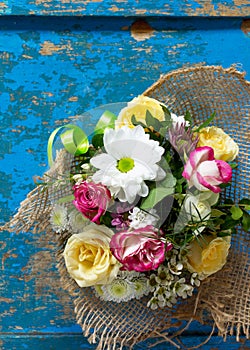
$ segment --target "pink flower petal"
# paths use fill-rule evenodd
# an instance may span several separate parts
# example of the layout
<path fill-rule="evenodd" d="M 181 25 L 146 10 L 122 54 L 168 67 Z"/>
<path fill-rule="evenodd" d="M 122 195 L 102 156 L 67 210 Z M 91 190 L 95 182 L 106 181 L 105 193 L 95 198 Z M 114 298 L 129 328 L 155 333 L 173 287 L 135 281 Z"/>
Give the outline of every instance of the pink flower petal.
<path fill-rule="evenodd" d="M 205 161 L 208 160 L 214 160 L 214 151 L 211 147 L 205 146 L 203 147 L 199 147 L 190 153 L 189 160 L 192 167 L 192 168 L 196 168 L 200 163 Z"/>
<path fill-rule="evenodd" d="M 188 160 L 186 164 L 184 166 L 184 170 L 182 174 L 182 176 L 188 180 L 190 180 L 193 170 L 193 169 L 189 160 Z"/>
<path fill-rule="evenodd" d="M 230 165 L 226 162 L 221 160 L 215 160 L 216 163 L 218 167 L 223 184 L 224 183 L 230 182 L 232 178 L 232 169 Z"/>
<path fill-rule="evenodd" d="M 221 191 L 220 187 L 213 185 L 209 182 L 208 182 L 206 177 L 204 177 L 200 174 L 197 171 L 197 178 L 199 183 L 207 189 L 211 190 L 212 192 L 217 193 L 221 192 Z"/>

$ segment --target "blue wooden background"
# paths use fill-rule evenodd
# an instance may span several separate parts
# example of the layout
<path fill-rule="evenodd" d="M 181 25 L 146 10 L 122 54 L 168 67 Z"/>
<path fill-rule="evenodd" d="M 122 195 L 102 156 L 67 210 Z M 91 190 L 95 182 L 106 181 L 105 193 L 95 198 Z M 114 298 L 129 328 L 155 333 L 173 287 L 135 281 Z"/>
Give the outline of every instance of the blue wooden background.
<path fill-rule="evenodd" d="M 47 168 L 46 143 L 50 132 L 57 126 L 69 121 L 73 117 L 102 104 L 129 100 L 142 92 L 159 78 L 160 74 L 187 65 L 202 63 L 227 67 L 235 63 L 240 71 L 246 71 L 246 78 L 250 81 L 250 0 L 206 0 L 180 1 L 174 0 L 153 2 L 149 0 L 142 1 L 122 0 L 63 1 L 55 0 L 1 0 L 0 5 L 0 217 L 0 222 L 7 221 L 34 185 L 33 175 L 42 175 Z M 62 350 L 95 349 L 82 336 L 80 327 L 76 325 L 71 298 L 61 287 L 55 266 L 54 245 L 42 234 L 23 233 L 18 235 L 1 232 L 0 237 L 0 349 L 6 350 L 35 349 L 58 349 Z M 250 343 L 243 340 L 237 344 L 234 337 L 228 337 L 226 344 L 216 335 L 201 349 L 250 349 Z M 205 340 L 210 330 L 195 324 L 186 334 L 184 341 L 189 347 Z M 164 350 L 173 347 L 159 344 L 155 349 Z M 136 349 L 146 349 L 143 344 Z"/>

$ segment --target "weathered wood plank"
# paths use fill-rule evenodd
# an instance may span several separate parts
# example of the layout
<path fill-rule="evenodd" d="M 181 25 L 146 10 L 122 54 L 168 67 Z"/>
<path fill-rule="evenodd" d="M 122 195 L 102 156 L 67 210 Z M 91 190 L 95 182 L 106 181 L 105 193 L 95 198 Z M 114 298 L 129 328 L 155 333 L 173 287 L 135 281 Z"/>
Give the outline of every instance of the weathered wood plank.
<path fill-rule="evenodd" d="M 149 86 L 163 73 L 182 66 L 203 62 L 227 67 L 234 63 L 240 63 L 250 78 L 250 48 L 247 22 L 235 18 L 229 19 L 187 19 L 183 20 L 152 18 L 147 22 L 129 18 L 112 17 L 112 21 L 108 18 L 34 17 L 2 17 L 0 21 L 0 166 L 0 222 L 7 220 L 34 185 L 32 175 L 40 175 L 47 169 L 46 144 L 50 132 L 56 127 L 89 109 L 102 104 L 128 100 L 145 90 Z M 74 349 L 89 349 L 86 340 L 79 336 L 81 330 L 75 324 L 72 303 L 67 293 L 62 290 L 55 266 L 54 249 L 54 241 L 48 241 L 45 235 L 13 234 L 1 233 L 0 240 L 1 277 L 0 282 L 0 330 L 3 349 L 20 349 L 20 338 L 24 348 Z M 211 349 L 210 345 L 222 349 L 225 345 L 220 338 L 215 338 L 215 343 L 209 343 L 207 349 Z M 234 349 L 239 347 L 233 338 L 229 338 L 227 345 Z M 41 336 L 34 336 L 33 332 L 46 332 Z M 15 334 L 16 331 L 26 333 L 27 337 Z M 66 341 L 60 333 L 68 334 Z M 59 333 L 57 338 L 53 337 L 54 333 Z"/>
<path fill-rule="evenodd" d="M 86 1 L 75 0 L 71 1 L 67 0 L 60 1 L 54 0 L 18 0 L 3 0 L 0 4 L 0 13 L 6 15 L 45 15 L 60 16 L 65 15 L 76 16 L 80 15 L 89 16 L 174 16 L 220 16 L 242 17 L 250 16 L 250 5 L 249 0 L 226 0 L 222 1 L 204 0 L 198 0 L 178 1 L 174 0 L 154 2 L 150 0 L 132 1 L 134 0 L 118 0 L 114 1 L 108 0 L 84 0 Z"/>
<path fill-rule="evenodd" d="M 0 335 L 0 342 L 1 350 L 10 350 L 31 349 L 42 350 L 46 349 L 51 350 L 58 350 L 62 349 L 69 350 L 78 350 L 82 349 L 87 350 L 93 350 L 97 347 L 95 345 L 91 345 L 84 341 L 81 334 L 56 334 L 52 333 L 50 334 L 25 334 L 27 335 L 22 334 Z M 246 342 L 242 342 L 236 345 L 230 337 L 225 344 L 220 337 L 213 336 L 209 343 L 202 346 L 202 350 L 217 350 L 221 349 L 232 350 L 246 350 L 250 348 Z M 206 342 L 207 338 L 205 335 L 196 335 L 194 336 L 189 336 L 185 338 L 185 345 L 190 348 L 191 347 Z M 161 344 L 154 346 L 155 342 L 152 342 L 150 349 L 155 350 L 176 350 L 176 347 L 171 345 Z M 149 349 L 145 343 L 139 343 L 133 350 L 144 350 Z"/>

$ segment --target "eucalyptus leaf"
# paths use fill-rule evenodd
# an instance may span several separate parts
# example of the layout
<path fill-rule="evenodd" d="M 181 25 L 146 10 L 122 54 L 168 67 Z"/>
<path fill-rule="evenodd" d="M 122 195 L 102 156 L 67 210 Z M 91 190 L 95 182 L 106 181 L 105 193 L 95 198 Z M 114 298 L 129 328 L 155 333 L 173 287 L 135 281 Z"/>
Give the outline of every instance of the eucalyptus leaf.
<path fill-rule="evenodd" d="M 152 189 L 149 194 L 148 197 L 144 199 L 140 207 L 141 209 L 145 210 L 153 208 L 154 206 L 166 197 L 173 194 L 174 192 L 174 188 L 172 187 L 157 187 L 153 189 Z"/>
<path fill-rule="evenodd" d="M 161 185 L 159 186 L 161 187 L 172 188 L 176 185 L 176 181 L 177 181 L 175 177 L 171 174 L 173 173 L 167 172 L 165 178 L 157 184 Z"/>

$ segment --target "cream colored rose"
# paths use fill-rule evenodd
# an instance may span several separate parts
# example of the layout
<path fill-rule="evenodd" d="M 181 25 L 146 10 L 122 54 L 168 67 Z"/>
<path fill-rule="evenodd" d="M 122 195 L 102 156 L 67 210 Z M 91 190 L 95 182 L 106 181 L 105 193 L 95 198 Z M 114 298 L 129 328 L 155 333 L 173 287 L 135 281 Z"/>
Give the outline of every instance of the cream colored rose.
<path fill-rule="evenodd" d="M 231 161 L 235 159 L 239 152 L 239 148 L 237 144 L 229 135 L 225 133 L 222 129 L 215 126 L 210 126 L 212 127 L 207 127 L 200 130 L 198 134 L 199 139 L 198 143 L 198 147 L 208 146 L 214 149 L 214 155 L 215 159 L 220 160 L 227 161 Z"/>
<path fill-rule="evenodd" d="M 146 116 L 146 112 L 149 111 L 153 117 L 161 121 L 165 120 L 164 112 L 160 104 L 160 102 L 152 98 L 147 97 L 142 95 L 137 96 L 132 101 L 128 102 L 127 107 L 123 108 L 120 112 L 117 118 L 116 125 L 117 128 L 127 125 L 133 127 L 132 120 L 131 122 L 132 116 L 135 116 L 136 120 L 140 122 L 145 123 Z"/>
<path fill-rule="evenodd" d="M 230 246 L 231 236 L 223 237 L 219 237 L 215 238 L 212 236 L 204 235 L 199 240 L 195 239 L 190 243 L 188 252 L 187 257 L 188 258 L 187 267 L 190 272 L 196 272 L 206 277 L 217 272 L 225 265 L 229 250 Z"/>
<path fill-rule="evenodd" d="M 119 263 L 111 253 L 109 245 L 113 232 L 105 226 L 93 224 L 84 227 L 82 232 L 78 234 L 73 234 L 68 240 L 63 253 L 66 267 L 70 275 L 77 283 L 81 287 L 86 287 L 98 284 L 108 284 L 115 278 L 118 272 L 120 265 Z"/>

